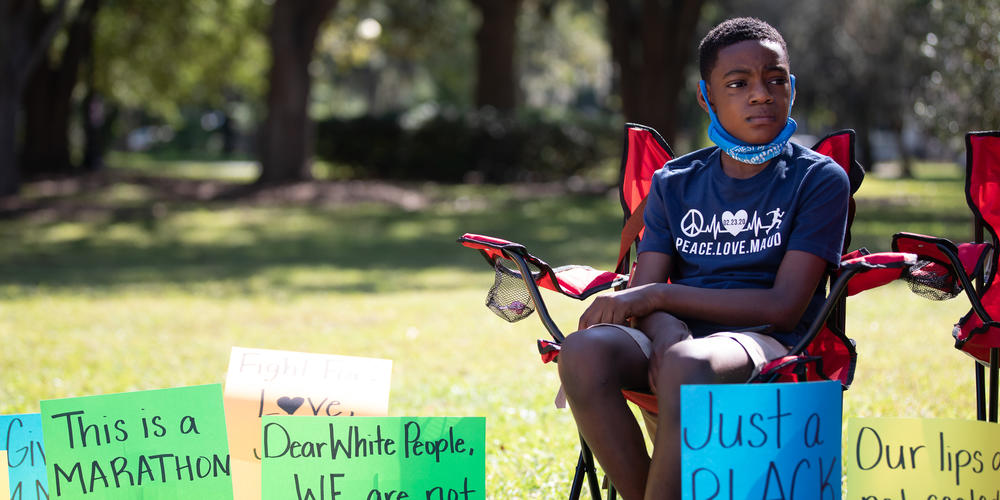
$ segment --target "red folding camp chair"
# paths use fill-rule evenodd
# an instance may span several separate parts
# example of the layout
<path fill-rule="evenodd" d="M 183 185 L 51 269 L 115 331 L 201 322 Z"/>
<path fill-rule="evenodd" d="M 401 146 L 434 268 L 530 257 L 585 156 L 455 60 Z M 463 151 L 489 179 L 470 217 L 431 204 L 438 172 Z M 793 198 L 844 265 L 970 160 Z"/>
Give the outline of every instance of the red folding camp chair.
<path fill-rule="evenodd" d="M 971 132 L 966 135 L 966 201 L 973 214 L 975 242 L 956 244 L 946 239 L 909 233 L 899 233 L 893 236 L 893 250 L 915 253 L 925 263 L 912 274 L 922 278 L 920 283 L 910 287 L 917 293 L 927 297 L 940 300 L 954 297 L 964 290 L 971 303 L 971 310 L 958 321 L 953 330 L 955 347 L 975 358 L 977 419 L 998 422 L 998 374 L 1000 363 L 1000 324 L 992 318 L 1000 318 L 1000 287 L 993 286 L 997 275 L 997 254 L 993 251 L 998 243 L 996 228 L 1000 222 L 1000 131 Z M 988 396 L 985 378 L 987 365 L 989 370 Z"/>
<path fill-rule="evenodd" d="M 625 148 L 622 161 L 620 190 L 625 223 L 615 272 L 601 271 L 585 266 L 567 266 L 555 268 L 529 253 L 523 245 L 498 238 L 468 233 L 458 239 L 463 246 L 479 250 L 496 272 L 496 280 L 487 297 L 486 306 L 508 321 L 518 321 L 537 311 L 552 340 L 538 340 L 538 348 L 545 362 L 556 360 L 564 335 L 547 312 L 539 286 L 582 300 L 598 292 L 627 285 L 632 247 L 642 236 L 642 213 L 653 173 L 673 156 L 669 146 L 653 129 L 629 123 L 626 127 Z M 801 342 L 785 357 L 769 363 L 754 382 L 838 380 L 845 390 L 852 382 L 856 360 L 855 343 L 844 334 L 846 296 L 887 283 L 902 276 L 915 262 L 915 255 L 906 253 L 869 254 L 862 249 L 845 255 L 838 271 L 833 273 L 827 301 Z M 853 156 L 854 131 L 846 130 L 825 137 L 813 149 L 834 158 L 849 174 L 852 196 L 859 186 L 865 173 Z M 586 477 L 593 500 L 600 500 L 601 492 L 592 453 L 581 436 L 581 449 L 569 496 L 571 500 L 578 499 Z M 630 401 L 653 413 L 657 411 L 655 395 L 623 391 Z M 850 225 L 854 212 L 853 196 L 849 205 L 849 219 L 845 250 L 850 239 Z M 608 499 L 616 498 L 615 489 L 610 485 Z"/>

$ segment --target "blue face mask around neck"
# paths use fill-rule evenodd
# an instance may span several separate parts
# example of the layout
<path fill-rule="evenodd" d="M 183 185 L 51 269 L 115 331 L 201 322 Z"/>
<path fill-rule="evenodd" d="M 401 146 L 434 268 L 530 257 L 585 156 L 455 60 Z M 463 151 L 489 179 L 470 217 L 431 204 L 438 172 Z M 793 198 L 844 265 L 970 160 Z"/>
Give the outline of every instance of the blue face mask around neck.
<path fill-rule="evenodd" d="M 721 149 L 731 157 L 741 162 L 751 164 L 761 164 L 767 162 L 781 153 L 790 138 L 797 129 L 797 124 L 790 116 L 791 109 L 795 93 L 795 76 L 790 74 L 791 96 L 789 107 L 789 116 L 783 129 L 771 142 L 763 144 L 749 144 L 738 139 L 726 131 L 719 121 L 717 116 L 708 100 L 706 85 L 704 80 L 699 81 L 700 90 L 707 106 L 710 118 L 708 129 L 709 138 Z"/>

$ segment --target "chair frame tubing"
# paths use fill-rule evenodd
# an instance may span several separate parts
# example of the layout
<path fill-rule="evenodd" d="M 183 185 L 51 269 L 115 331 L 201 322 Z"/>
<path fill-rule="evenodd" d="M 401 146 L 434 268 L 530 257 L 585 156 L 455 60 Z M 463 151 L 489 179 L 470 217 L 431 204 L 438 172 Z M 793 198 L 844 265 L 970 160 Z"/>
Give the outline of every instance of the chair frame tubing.
<path fill-rule="evenodd" d="M 545 327 L 556 342 L 561 343 L 565 340 L 565 336 L 558 327 L 548 312 L 538 286 L 532 278 L 533 274 L 524 256 L 518 252 L 505 249 L 503 253 L 514 262 L 518 269 L 535 306 Z"/>
<path fill-rule="evenodd" d="M 985 289 L 985 267 L 980 265 L 974 277 L 970 278 L 965 272 L 964 267 L 956 251 L 956 247 L 948 240 L 929 237 L 925 241 L 934 245 L 937 250 L 947 258 L 948 262 L 943 264 L 950 267 L 951 272 L 958 280 L 970 304 L 972 310 L 969 314 L 975 314 L 987 328 L 997 328 L 992 318 L 982 303 L 981 297 Z M 974 365 L 977 419 L 981 421 L 997 422 L 1000 385 L 1000 348 L 992 347 L 989 351 L 989 362 L 985 363 L 975 360 Z M 984 230 L 981 220 L 975 218 L 975 231 L 976 243 L 984 243 Z M 985 380 L 989 373 L 989 381 Z"/>
<path fill-rule="evenodd" d="M 565 336 L 554 322 L 547 310 L 538 286 L 531 277 L 533 274 L 524 256 L 515 251 L 504 251 L 504 255 L 511 259 L 517 267 L 543 324 L 555 341 L 559 343 L 565 341 Z M 578 500 L 581 494 L 584 479 L 586 479 L 593 500 L 601 500 L 600 489 L 593 453 L 582 436 L 580 436 L 581 449 L 571 486 L 569 500 Z M 608 500 L 616 500 L 617 494 L 614 485 L 609 485 Z"/>
<path fill-rule="evenodd" d="M 992 347 L 990 351 L 988 393 L 986 382 L 986 368 L 982 363 L 975 361 L 975 376 L 977 407 L 977 420 L 998 423 L 998 394 L 1000 390 L 1000 348 Z M 975 312 L 984 323 L 990 322 L 991 318 L 985 310 L 978 298 L 984 290 L 985 284 L 985 269 L 980 268 L 976 277 L 975 289 L 976 295 L 967 294 Z M 971 290 L 972 286 L 965 274 L 958 256 L 945 246 L 938 243 L 938 248 L 945 253 L 952 262 L 956 275 L 961 280 L 965 290 Z M 974 224 L 976 243 L 982 243 L 985 239 L 985 229 L 982 221 L 977 217 Z"/>

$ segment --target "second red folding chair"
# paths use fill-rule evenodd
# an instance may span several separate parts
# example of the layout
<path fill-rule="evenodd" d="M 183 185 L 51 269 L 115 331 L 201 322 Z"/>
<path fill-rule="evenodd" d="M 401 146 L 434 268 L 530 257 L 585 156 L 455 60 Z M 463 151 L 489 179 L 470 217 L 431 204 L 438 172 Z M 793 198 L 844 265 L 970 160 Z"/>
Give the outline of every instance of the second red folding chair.
<path fill-rule="evenodd" d="M 998 243 L 996 227 L 1000 227 L 1000 131 L 971 132 L 966 135 L 966 201 L 973 215 L 975 238 L 973 242 L 956 244 L 946 239 L 910 233 L 899 233 L 893 237 L 893 250 L 916 253 L 925 264 L 915 274 L 926 277 L 925 282 L 931 284 L 916 287 L 914 291 L 928 297 L 939 299 L 950 298 L 964 291 L 971 304 L 969 312 L 960 318 L 953 331 L 955 346 L 975 359 L 977 419 L 998 422 L 998 375 L 1000 368 L 1000 286 L 996 284 L 998 259 L 996 251 Z"/>

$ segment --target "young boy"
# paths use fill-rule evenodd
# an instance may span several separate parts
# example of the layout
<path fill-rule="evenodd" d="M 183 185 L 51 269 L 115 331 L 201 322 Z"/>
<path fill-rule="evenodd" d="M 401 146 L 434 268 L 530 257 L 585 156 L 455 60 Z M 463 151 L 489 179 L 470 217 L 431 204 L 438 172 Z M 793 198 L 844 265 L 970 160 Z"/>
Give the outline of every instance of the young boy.
<path fill-rule="evenodd" d="M 787 141 L 796 128 L 789 114 L 795 91 L 784 39 L 773 27 L 758 19 L 739 18 L 723 22 L 706 35 L 698 48 L 702 81 L 697 100 L 710 116 L 709 136 L 716 145 L 673 160 L 654 174 L 644 217 L 646 228 L 629 288 L 598 297 L 579 319 L 580 331 L 567 337 L 559 358 L 559 375 L 579 429 L 624 500 L 680 498 L 679 389 L 681 384 L 742 383 L 754 376 L 768 361 L 785 355 L 801 336 L 824 300 L 821 282 L 827 269 L 838 265 L 845 233 L 849 186 L 845 172 L 829 158 Z M 642 434 L 620 391 L 624 388 L 653 391 L 659 400 L 652 458 L 646 452 Z"/>

